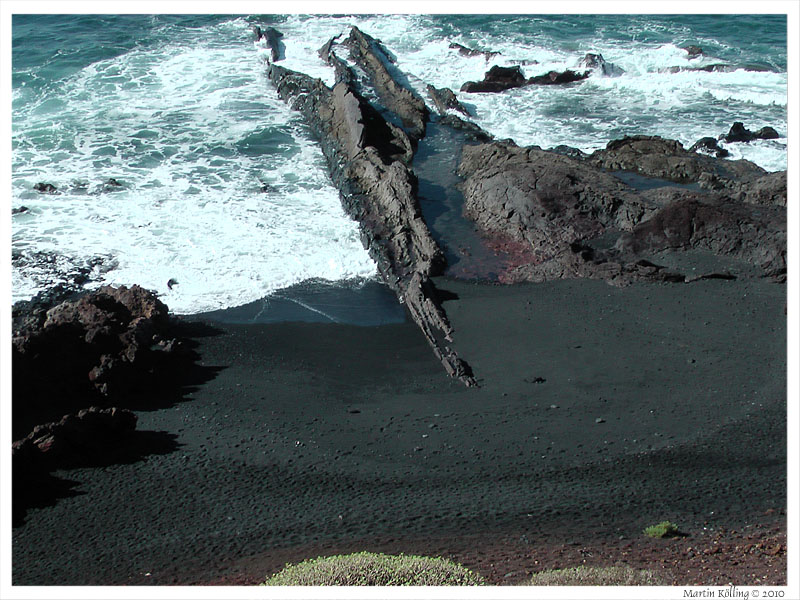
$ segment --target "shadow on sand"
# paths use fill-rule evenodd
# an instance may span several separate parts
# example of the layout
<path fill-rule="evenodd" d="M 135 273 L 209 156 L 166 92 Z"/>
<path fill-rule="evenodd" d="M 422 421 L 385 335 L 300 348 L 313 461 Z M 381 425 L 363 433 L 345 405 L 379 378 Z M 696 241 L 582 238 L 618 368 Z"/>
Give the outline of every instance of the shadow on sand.
<path fill-rule="evenodd" d="M 60 499 L 80 495 L 80 481 L 64 477 L 64 471 L 134 463 L 152 455 L 164 455 L 175 451 L 180 447 L 175 434 L 162 431 L 132 431 L 82 439 L 69 438 L 58 442 L 58 453 L 42 451 L 15 452 L 12 469 L 12 519 L 14 528 L 23 525 L 28 509 L 52 506 Z M 197 339 L 218 335 L 222 332 L 206 323 L 177 321 L 172 324 L 170 333 L 180 342 L 176 350 L 169 352 L 157 352 L 137 379 L 127 388 L 126 393 L 103 399 L 103 407 L 114 406 L 136 411 L 147 411 L 168 408 L 189 400 L 188 396 L 205 383 L 215 378 L 224 367 L 211 367 L 198 364 Z M 58 405 L 50 404 L 38 414 L 30 410 L 14 410 L 14 431 L 31 431 L 36 425 L 56 420 L 65 413 L 88 407 L 75 400 L 77 394 L 64 393 L 59 396 L 54 388 L 51 396 L 58 399 Z M 66 405 L 60 401 L 64 396 L 72 398 Z"/>

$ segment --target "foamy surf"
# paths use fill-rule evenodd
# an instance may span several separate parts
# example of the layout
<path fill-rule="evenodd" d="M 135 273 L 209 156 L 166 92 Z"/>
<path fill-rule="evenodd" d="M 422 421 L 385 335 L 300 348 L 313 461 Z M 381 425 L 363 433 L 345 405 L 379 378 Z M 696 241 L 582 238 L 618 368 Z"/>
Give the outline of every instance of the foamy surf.
<path fill-rule="evenodd" d="M 94 63 L 62 81 L 58 102 L 46 95 L 22 108 L 15 130 L 14 179 L 15 206 L 27 206 L 29 212 L 15 216 L 14 249 L 75 257 L 106 257 L 107 270 L 93 269 L 89 286 L 136 283 L 161 293 L 174 311 L 184 313 L 207 311 L 249 302 L 310 277 L 328 280 L 375 276 L 375 266 L 359 240 L 357 225 L 344 214 L 337 192 L 329 182 L 324 158 L 300 119 L 270 89 L 256 51 L 248 44 L 249 26 L 241 20 L 202 32 L 210 39 L 193 46 L 178 43 L 133 50 L 115 58 Z M 48 278 L 44 271 L 14 272 L 14 300 L 30 297 Z M 40 194 L 32 189 L 37 182 L 47 182 L 59 189 L 57 194 Z M 120 187 L 104 185 L 113 178 Z"/>
<path fill-rule="evenodd" d="M 746 158 L 769 170 L 786 169 L 786 55 L 780 44 L 752 41 L 778 29 L 776 23 L 747 22 L 761 33 L 745 44 L 723 24 L 700 17 L 588 16 L 395 15 L 313 16 L 235 18 L 201 16 L 103 18 L 103 36 L 92 31 L 91 16 L 64 23 L 71 36 L 57 51 L 48 51 L 44 30 L 31 25 L 14 49 L 12 208 L 29 210 L 13 215 L 13 298 L 22 300 L 59 281 L 81 279 L 88 286 L 138 283 L 161 293 L 176 312 L 193 313 L 245 304 L 308 279 L 340 280 L 375 276 L 375 266 L 360 243 L 356 224 L 344 214 L 321 152 L 301 118 L 280 101 L 265 76 L 266 48 L 254 42 L 251 25 L 274 26 L 284 34 L 285 57 L 280 64 L 332 84 L 334 74 L 316 53 L 332 36 L 347 35 L 352 24 L 383 42 L 417 94 L 426 99 L 426 84 L 453 89 L 479 125 L 497 137 L 546 148 L 565 144 L 590 153 L 625 135 L 645 134 L 677 139 L 688 147 L 701 137 L 723 135 L 736 120 L 753 130 L 769 124 L 784 138 L 724 145 L 733 159 Z M 531 86 L 498 94 L 460 93 L 463 82 L 480 80 L 492 65 L 518 65 L 529 78 L 553 70 L 576 69 L 587 52 L 598 53 L 625 72 L 614 78 L 595 73 L 582 83 L 563 86 Z M 452 42 L 499 55 L 466 57 L 450 46 Z M 56 186 L 58 195 L 41 194 L 32 188 L 41 181 Z M 691 60 L 685 46 L 702 44 L 705 54 Z M 709 72 L 696 69 L 718 63 L 731 66 L 728 72 Z M 767 71 L 748 70 L 747 64 L 766 65 Z"/>

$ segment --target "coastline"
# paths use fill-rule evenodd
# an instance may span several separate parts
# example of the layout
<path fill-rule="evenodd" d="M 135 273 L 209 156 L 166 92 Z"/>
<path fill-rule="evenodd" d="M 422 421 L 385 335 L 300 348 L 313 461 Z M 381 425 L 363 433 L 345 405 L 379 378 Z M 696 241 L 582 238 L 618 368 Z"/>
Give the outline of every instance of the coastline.
<path fill-rule="evenodd" d="M 468 535 L 487 540 L 521 535 L 549 546 L 640 540 L 642 528 L 667 518 L 678 524 L 692 545 L 722 531 L 785 527 L 785 287 L 762 280 L 706 280 L 682 285 L 636 284 L 622 290 L 597 281 L 573 280 L 505 287 L 438 279 L 436 285 L 449 293 L 444 304 L 457 333 L 458 350 L 476 366 L 481 388 L 468 388 L 446 376 L 413 323 L 372 326 L 289 322 L 257 325 L 213 324 L 214 333 L 197 339 L 200 368 L 213 368 L 217 376 L 203 384 L 185 388 L 184 400 L 169 408 L 137 412 L 140 430 L 174 435 L 175 448 L 131 463 L 54 472 L 71 485 L 52 507 L 29 510 L 24 525 L 13 530 L 13 577 L 16 585 L 169 584 L 212 583 L 241 571 L 266 578 L 268 566 L 294 553 L 313 554 L 381 538 L 390 547 L 429 548 L 457 554 Z"/>
<path fill-rule="evenodd" d="M 353 25 L 346 41 L 333 36 L 318 53 L 337 73 L 333 86 L 286 66 L 281 31 L 252 29 L 266 56 L 268 79 L 317 137 L 346 212 L 359 223 L 361 239 L 385 284 L 302 283 L 245 306 L 175 319 L 159 301 L 152 311 L 109 301 L 114 289 L 49 312 L 42 305 L 14 314 L 30 331 L 14 338 L 16 384 L 15 419 L 42 400 L 57 419 L 73 374 L 75 402 L 113 403 L 132 431 L 87 425 L 100 408 L 41 425 L 15 445 L 15 486 L 33 500 L 14 504 L 13 578 L 16 585 L 98 585 L 257 584 L 284 564 L 323 554 L 371 550 L 447 556 L 478 571 L 494 585 L 523 583 L 530 573 L 549 568 L 621 562 L 658 570 L 674 585 L 786 584 L 787 456 L 787 172 L 769 173 L 752 162 L 714 159 L 700 140 L 688 150 L 678 141 L 643 134 L 627 135 L 588 155 L 576 148 L 519 147 L 513 140 L 495 140 L 477 125 L 448 113 L 448 89 L 426 88 L 439 114 L 435 114 L 394 64 L 388 48 Z M 523 85 L 570 84 L 571 70 L 525 80 L 517 67 L 491 67 L 475 92 L 500 92 Z M 681 533 L 668 541 L 644 538 L 644 528 L 669 519 Z M 730 129 L 765 139 L 780 137 L 770 126 L 753 133 L 736 121 Z M 52 184 L 37 183 L 38 191 L 58 191 Z M 108 439 L 121 447 L 106 453 Z"/>

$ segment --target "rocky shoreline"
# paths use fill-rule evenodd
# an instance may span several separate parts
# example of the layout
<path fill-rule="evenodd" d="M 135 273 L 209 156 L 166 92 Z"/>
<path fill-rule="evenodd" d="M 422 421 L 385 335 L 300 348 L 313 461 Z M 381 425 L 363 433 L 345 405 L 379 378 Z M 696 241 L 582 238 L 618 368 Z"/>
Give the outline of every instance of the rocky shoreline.
<path fill-rule="evenodd" d="M 133 410 L 157 410 L 180 401 L 185 384 L 208 378 L 193 367 L 195 358 L 187 334 L 198 330 L 170 317 L 167 306 L 152 293 L 136 285 L 129 287 L 104 286 L 90 293 L 77 292 L 67 287 L 53 288 L 29 301 L 15 303 L 13 310 L 12 369 L 12 415 L 14 495 L 14 521 L 22 523 L 27 507 L 46 505 L 59 493 L 50 473 L 59 469 L 136 460 L 149 452 L 170 449 L 169 436 L 154 436 L 136 431 L 137 417 Z"/>
<path fill-rule="evenodd" d="M 114 583 L 192 583 L 213 561 L 226 547 L 251 558 L 269 548 L 343 547 L 376 531 L 388 546 L 404 535 L 424 539 L 469 534 L 528 535 L 522 524 L 535 517 L 537 530 L 555 538 L 567 523 L 594 530 L 597 539 L 638 535 L 643 519 L 675 514 L 696 534 L 727 519 L 745 528 L 766 523 L 779 541 L 785 510 L 785 446 L 783 386 L 787 263 L 786 172 L 769 173 L 749 161 L 727 161 L 715 138 L 703 138 L 687 150 L 680 142 L 651 136 L 625 137 L 589 155 L 571 147 L 544 149 L 496 139 L 470 120 L 470 111 L 452 90 L 425 86 L 433 111 L 393 61 L 391 49 L 354 26 L 346 38 L 333 37 L 318 52 L 336 73 L 333 86 L 280 65 L 286 54 L 281 31 L 253 29 L 269 50 L 267 76 L 281 98 L 300 114 L 318 138 L 346 212 L 359 223 L 363 243 L 415 326 L 340 327 L 321 328 L 296 323 L 257 327 L 203 325 L 176 319 L 155 295 L 139 287 L 103 287 L 89 294 L 61 287 L 13 307 L 13 435 L 14 519 L 21 542 L 16 547 L 15 578 L 35 583 L 55 518 L 70 520 L 68 508 L 37 514 L 37 525 L 25 529 L 27 510 L 63 503 L 101 519 L 124 498 L 154 518 L 144 526 L 155 541 L 152 556 L 143 550 L 134 521 L 122 517 L 120 559 L 97 547 Z M 435 230 L 421 204 L 419 165 L 437 134 L 457 142 L 446 179 L 458 178 L 462 218 L 480 241 L 488 266 L 464 250 L 457 230 Z M 463 93 L 499 93 L 524 85 L 580 85 L 591 69 L 613 78 L 619 70 L 591 53 L 580 62 L 586 70 L 525 77 L 520 67 L 490 69 L 483 81 L 464 84 Z M 678 477 L 679 468 L 718 492 L 714 497 L 691 492 L 689 479 L 664 490 L 653 473 Z M 457 250 L 476 265 L 470 282 L 447 277 L 448 260 Z M 132 575 L 126 561 L 163 566 L 170 556 L 184 559 L 148 581 Z M 753 133 L 737 122 L 721 140 L 731 144 L 774 135 L 767 127 Z M 64 475 L 81 471 L 94 498 L 75 498 Z M 168 497 L 148 505 L 160 480 L 180 499 L 177 510 Z M 86 527 L 74 522 L 69 552 L 74 560 Z M 206 509 L 216 518 L 213 537 L 197 521 Z M 617 361 L 633 348 L 654 353 L 654 364 L 638 357 Z M 73 584 L 88 573 L 83 561 L 76 576 L 57 570 Z M 732 431 L 751 445 L 714 437 Z M 154 481 L 136 482 L 136 462 Z M 454 45 L 460 55 L 495 54 Z M 427 201 L 436 203 L 434 181 L 427 181 Z M 744 358 L 745 332 L 753 331 L 753 345 Z M 438 365 L 421 350 L 420 330 Z M 742 498 L 743 481 L 760 492 Z M 58 193 L 54 186 L 42 182 L 40 193 Z M 269 515 L 253 507 L 258 501 L 270 506 Z M 581 441 L 561 449 L 562 439 Z"/>
<path fill-rule="evenodd" d="M 320 56 L 336 70 L 334 87 L 276 65 L 278 35 L 254 31 L 272 51 L 268 73 L 280 96 L 301 112 L 320 140 L 346 211 L 360 224 L 364 244 L 378 264 L 382 276 L 406 306 L 449 374 L 469 385 L 476 384 L 471 368 L 451 347 L 453 331 L 431 278 L 445 271 L 445 258 L 421 216 L 413 163 L 417 146 L 430 120 L 466 133 L 458 174 L 463 180 L 464 216 L 473 221 L 488 247 L 514 253 L 513 266 L 500 274 L 499 281 L 507 283 L 579 277 L 598 278 L 620 286 L 643 280 L 679 283 L 709 277 L 763 276 L 786 280 L 786 172 L 769 173 L 747 160 L 724 160 L 714 138 L 703 138 L 688 151 L 677 141 L 648 136 L 635 136 L 609 142 L 606 148 L 589 155 L 567 146 L 551 150 L 518 147 L 512 140 L 497 141 L 466 118 L 470 115 L 451 90 L 426 86 L 439 115 L 433 117 L 381 43 L 353 26 L 344 42 L 332 37 L 320 50 Z M 461 91 L 496 93 L 524 85 L 577 83 L 595 69 L 605 76 L 618 76 L 621 71 L 598 54 L 587 54 L 580 63 L 588 70 L 525 78 L 519 67 L 491 67 L 482 83 L 465 83 Z M 741 263 L 741 269 L 727 261 L 725 271 L 685 274 L 658 263 L 659 252 L 702 252 Z M 777 135 L 770 127 L 753 133 L 737 122 L 723 138 L 727 143 Z M 649 178 L 646 187 L 627 183 L 618 173 Z M 460 54 L 483 53 L 455 45 Z M 686 51 L 695 58 L 703 49 L 692 47 Z"/>

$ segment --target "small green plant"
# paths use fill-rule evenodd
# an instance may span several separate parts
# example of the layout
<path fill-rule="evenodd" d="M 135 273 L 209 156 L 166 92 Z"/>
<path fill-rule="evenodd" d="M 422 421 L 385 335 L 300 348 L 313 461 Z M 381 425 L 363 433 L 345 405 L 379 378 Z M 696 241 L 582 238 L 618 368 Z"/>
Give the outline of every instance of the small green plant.
<path fill-rule="evenodd" d="M 449 586 L 484 585 L 483 577 L 462 566 L 442 558 L 434 558 L 400 554 L 396 556 L 362 552 L 354 554 L 323 557 L 307 560 L 295 565 L 288 565 L 281 571 L 266 580 L 264 585 L 275 586 Z"/>
<path fill-rule="evenodd" d="M 626 586 L 667 585 L 666 581 L 655 573 L 648 570 L 637 570 L 625 565 L 620 566 L 596 567 L 580 566 L 571 568 L 548 570 L 534 574 L 528 585 L 539 586 Z"/>
<path fill-rule="evenodd" d="M 649 526 L 644 530 L 644 534 L 649 537 L 658 538 L 674 537 L 679 535 L 678 527 L 674 524 L 668 521 L 664 521 L 655 525 Z"/>

